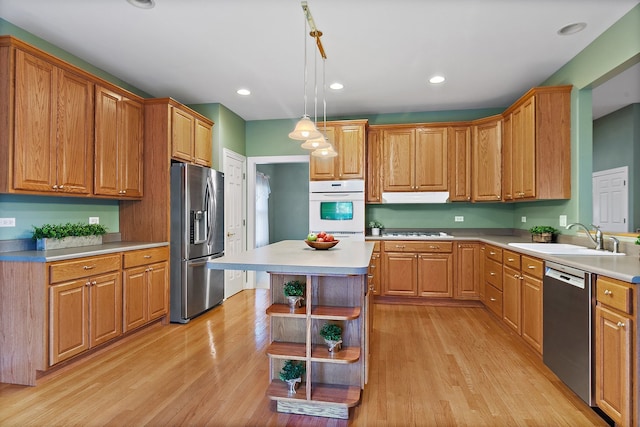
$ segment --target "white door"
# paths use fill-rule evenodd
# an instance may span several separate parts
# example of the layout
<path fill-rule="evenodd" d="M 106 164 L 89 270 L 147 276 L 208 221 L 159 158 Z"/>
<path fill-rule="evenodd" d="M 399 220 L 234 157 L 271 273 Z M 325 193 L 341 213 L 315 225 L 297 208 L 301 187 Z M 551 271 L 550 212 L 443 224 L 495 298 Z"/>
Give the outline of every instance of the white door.
<path fill-rule="evenodd" d="M 246 234 L 245 229 L 246 220 L 245 215 L 245 196 L 246 188 L 245 184 L 246 158 L 228 149 L 223 150 L 225 182 L 225 255 L 234 255 L 245 251 Z M 239 270 L 225 270 L 225 276 L 224 295 L 225 299 L 243 290 L 245 282 L 245 271 Z"/>
<path fill-rule="evenodd" d="M 628 167 L 624 167 L 595 172 L 592 174 L 593 202 L 593 224 L 599 226 L 603 231 L 616 232 L 628 232 Z"/>

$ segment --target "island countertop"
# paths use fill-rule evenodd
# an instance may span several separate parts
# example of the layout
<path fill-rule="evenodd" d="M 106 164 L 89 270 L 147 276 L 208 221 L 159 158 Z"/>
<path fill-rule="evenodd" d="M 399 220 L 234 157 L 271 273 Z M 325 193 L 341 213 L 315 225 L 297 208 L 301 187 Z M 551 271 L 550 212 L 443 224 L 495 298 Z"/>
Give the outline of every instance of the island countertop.
<path fill-rule="evenodd" d="M 329 274 L 344 275 L 363 275 L 367 273 L 374 246 L 373 242 L 358 242 L 342 241 L 329 250 L 316 250 L 306 245 L 304 241 L 286 240 L 234 255 L 227 255 L 207 262 L 207 268 L 221 270 L 244 270 L 267 271 L 273 273 Z"/>

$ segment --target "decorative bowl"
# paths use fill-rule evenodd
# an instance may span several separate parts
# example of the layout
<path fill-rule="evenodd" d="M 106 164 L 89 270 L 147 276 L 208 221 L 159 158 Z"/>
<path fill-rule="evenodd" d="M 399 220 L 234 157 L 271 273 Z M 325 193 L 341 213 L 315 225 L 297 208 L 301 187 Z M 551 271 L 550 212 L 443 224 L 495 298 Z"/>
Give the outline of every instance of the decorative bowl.
<path fill-rule="evenodd" d="M 330 242 L 321 242 L 305 240 L 305 243 L 309 246 L 317 250 L 327 250 L 333 247 L 339 243 L 339 240 L 334 240 Z"/>

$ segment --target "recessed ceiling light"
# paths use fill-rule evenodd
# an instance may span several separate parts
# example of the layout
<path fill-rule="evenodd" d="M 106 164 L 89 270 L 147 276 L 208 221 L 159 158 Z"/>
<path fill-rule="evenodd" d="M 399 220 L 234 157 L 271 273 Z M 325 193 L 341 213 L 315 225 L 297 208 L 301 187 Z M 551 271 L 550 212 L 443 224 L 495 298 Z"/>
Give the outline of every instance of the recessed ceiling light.
<path fill-rule="evenodd" d="M 429 80 L 429 82 L 433 84 L 437 84 L 441 83 L 445 81 L 445 78 L 442 76 L 437 75 L 432 77 Z"/>
<path fill-rule="evenodd" d="M 155 0 L 127 0 L 130 4 L 136 7 L 146 9 L 150 9 L 154 7 L 155 5 Z"/>
<path fill-rule="evenodd" d="M 344 88 L 343 84 L 342 84 L 338 82 L 333 82 L 329 87 L 334 90 L 340 90 Z"/>
<path fill-rule="evenodd" d="M 237 92 L 238 94 L 243 96 L 247 96 L 251 94 L 250 90 L 246 89 L 238 89 Z"/>
<path fill-rule="evenodd" d="M 579 23 L 575 23 L 569 24 L 561 28 L 557 33 L 560 35 L 571 35 L 579 32 L 586 28 L 587 24 L 583 22 L 577 22 Z"/>

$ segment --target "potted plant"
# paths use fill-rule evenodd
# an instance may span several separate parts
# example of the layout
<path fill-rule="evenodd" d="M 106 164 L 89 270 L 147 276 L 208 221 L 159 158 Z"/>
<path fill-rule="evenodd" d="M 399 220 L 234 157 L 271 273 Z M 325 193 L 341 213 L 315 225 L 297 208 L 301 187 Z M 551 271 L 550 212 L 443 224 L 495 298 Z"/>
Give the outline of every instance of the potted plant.
<path fill-rule="evenodd" d="M 368 225 L 371 230 L 371 234 L 372 236 L 376 236 L 380 235 L 380 231 L 384 228 L 383 224 L 375 220 L 371 220 L 373 221 L 369 221 Z"/>
<path fill-rule="evenodd" d="M 304 296 L 305 285 L 297 280 L 293 280 L 285 283 L 283 287 L 283 294 L 288 300 L 290 308 L 294 309 L 302 306 L 302 302 L 304 299 L 303 294 Z"/>
<path fill-rule="evenodd" d="M 339 351 L 341 349 L 342 339 L 342 329 L 339 325 L 326 322 L 320 330 L 320 334 L 324 339 L 325 342 L 328 346 L 328 351 L 332 353 Z"/>
<path fill-rule="evenodd" d="M 280 372 L 279 377 L 281 380 L 286 382 L 288 386 L 288 391 L 289 395 L 296 394 L 296 390 L 299 384 L 301 383 L 302 377 L 305 373 L 306 369 L 304 362 L 295 362 L 291 360 L 285 360 L 282 368 Z"/>
<path fill-rule="evenodd" d="M 535 226 L 528 229 L 532 236 L 532 241 L 537 242 L 544 243 L 548 243 L 554 241 L 555 236 L 558 232 L 558 230 L 551 226 Z"/>
<path fill-rule="evenodd" d="M 65 224 L 44 224 L 38 227 L 34 225 L 33 239 L 36 240 L 36 246 L 37 250 L 46 250 L 102 244 L 102 237 L 107 231 L 106 227 L 99 224 L 77 223 L 67 223 Z"/>

